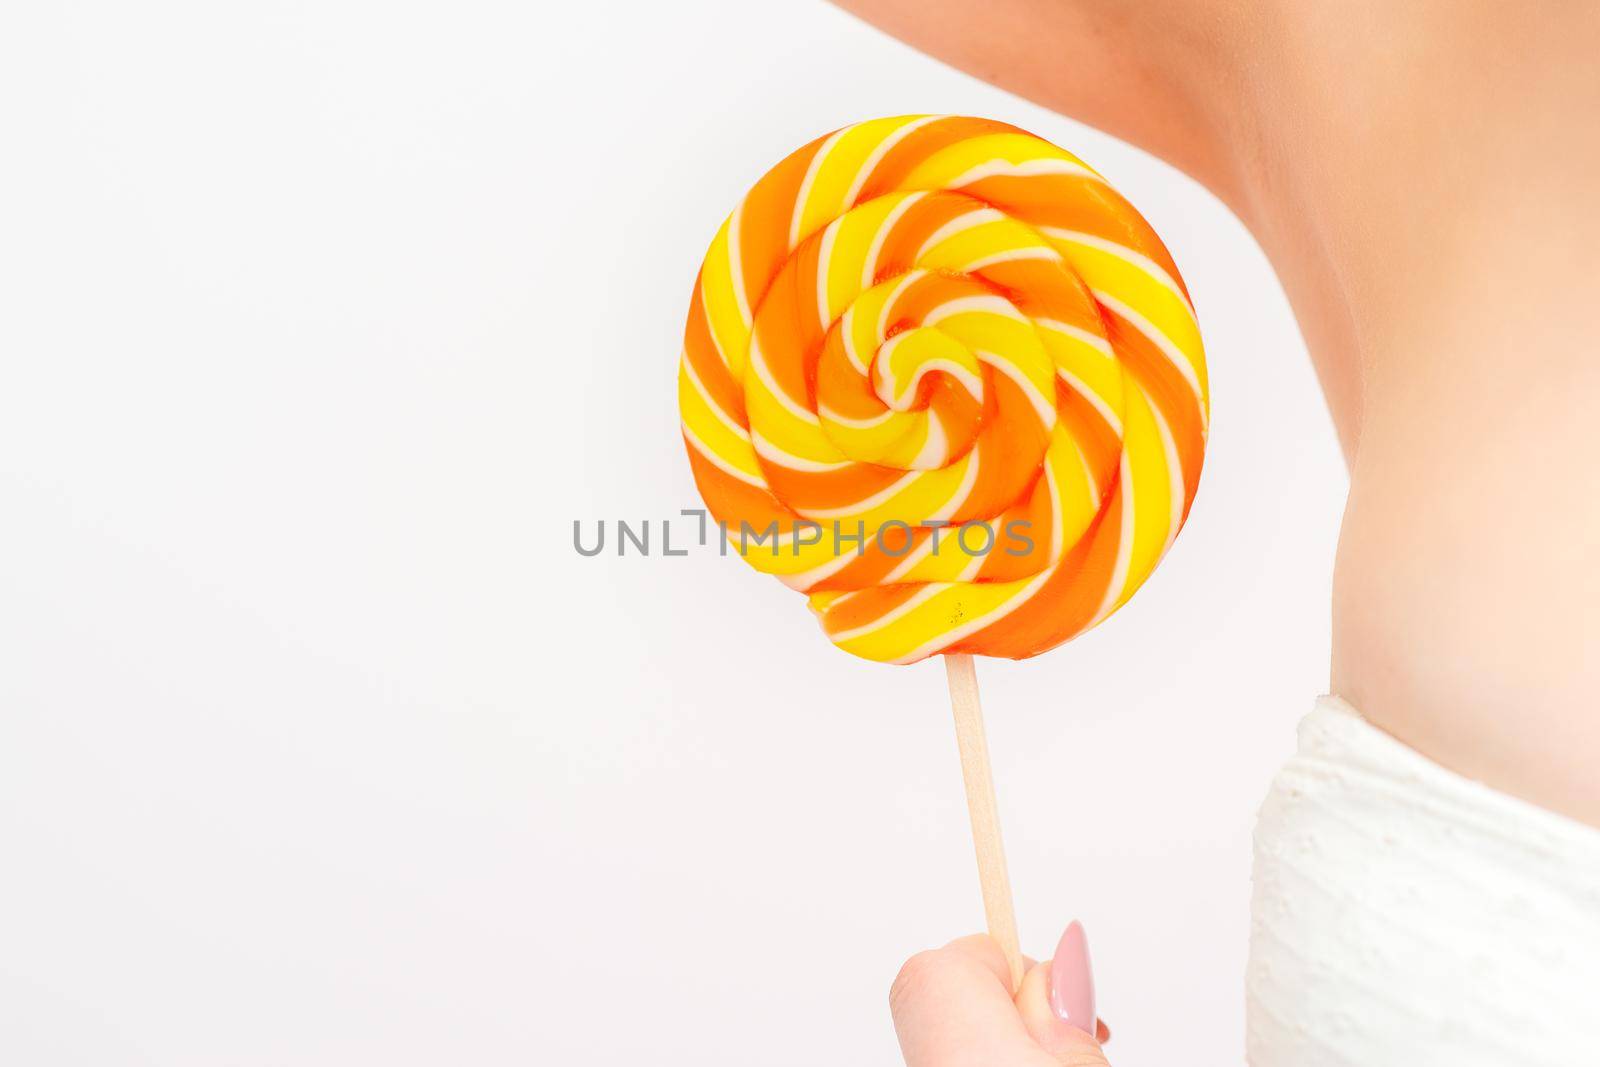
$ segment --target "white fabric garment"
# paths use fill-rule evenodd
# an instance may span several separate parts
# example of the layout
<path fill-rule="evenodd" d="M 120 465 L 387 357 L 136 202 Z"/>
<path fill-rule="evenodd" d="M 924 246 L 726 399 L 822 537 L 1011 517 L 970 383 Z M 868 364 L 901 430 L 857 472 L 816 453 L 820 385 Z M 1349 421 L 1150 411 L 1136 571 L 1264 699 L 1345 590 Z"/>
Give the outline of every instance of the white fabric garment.
<path fill-rule="evenodd" d="M 1339 699 L 1325 696 L 1299 726 L 1298 752 L 1280 771 L 1259 814 L 1255 833 L 1251 944 L 1247 980 L 1247 1051 L 1251 1067 L 1524 1067 L 1600 1065 L 1600 832 L 1449 772 L 1375 727 Z"/>

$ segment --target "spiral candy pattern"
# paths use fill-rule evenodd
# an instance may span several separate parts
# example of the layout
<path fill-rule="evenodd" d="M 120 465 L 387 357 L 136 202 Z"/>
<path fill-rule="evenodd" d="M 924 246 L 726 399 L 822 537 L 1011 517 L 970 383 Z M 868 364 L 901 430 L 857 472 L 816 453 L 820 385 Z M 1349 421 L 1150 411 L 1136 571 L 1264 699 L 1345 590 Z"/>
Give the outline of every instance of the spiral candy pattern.
<path fill-rule="evenodd" d="M 1123 604 L 1153 570 L 1181 528 L 1195 494 L 1205 449 L 1209 404 L 1203 347 L 1189 295 L 1165 247 L 1138 212 L 1081 159 L 1013 126 L 975 117 L 905 116 L 867 121 L 829 134 L 791 154 L 760 179 L 718 231 L 694 286 L 678 378 L 683 433 L 698 490 L 746 561 L 805 594 L 831 642 L 869 660 L 906 663 L 947 651 L 1023 659 L 1091 628 Z"/>

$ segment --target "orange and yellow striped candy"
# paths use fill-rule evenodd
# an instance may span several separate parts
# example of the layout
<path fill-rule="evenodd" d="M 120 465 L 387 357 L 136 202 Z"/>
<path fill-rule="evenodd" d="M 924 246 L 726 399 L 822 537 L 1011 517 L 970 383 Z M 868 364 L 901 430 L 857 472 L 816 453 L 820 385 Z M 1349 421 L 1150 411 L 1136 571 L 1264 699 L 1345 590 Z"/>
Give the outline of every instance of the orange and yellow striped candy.
<path fill-rule="evenodd" d="M 804 146 L 763 176 L 717 232 L 694 286 L 678 378 L 683 433 L 699 492 L 747 562 L 806 594 L 830 641 L 871 660 L 907 663 L 941 652 L 1022 658 L 1047 650 L 1098 623 L 1125 602 L 1153 570 L 1181 528 L 1197 487 L 1207 436 L 1208 392 L 1203 349 L 1190 297 L 1167 251 L 1145 220 L 1099 174 L 1071 154 L 1009 124 L 968 117 L 901 116 L 849 126 Z"/>

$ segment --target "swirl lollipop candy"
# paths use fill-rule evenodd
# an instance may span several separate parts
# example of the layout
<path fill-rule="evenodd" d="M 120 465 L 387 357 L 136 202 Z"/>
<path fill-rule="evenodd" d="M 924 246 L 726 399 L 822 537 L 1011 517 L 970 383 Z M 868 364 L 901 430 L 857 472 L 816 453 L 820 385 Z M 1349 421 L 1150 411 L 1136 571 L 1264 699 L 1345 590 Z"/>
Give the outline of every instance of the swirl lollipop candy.
<path fill-rule="evenodd" d="M 805 594 L 829 641 L 858 657 L 902 664 L 946 653 L 980 857 L 992 930 L 1007 925 L 1009 906 L 970 655 L 1028 658 L 1098 624 L 1129 599 L 1157 565 L 1184 522 L 1198 483 L 1207 434 L 1208 394 L 1203 348 L 1188 293 L 1165 247 L 1139 213 L 1087 163 L 1005 122 L 966 117 L 908 116 L 867 121 L 822 137 L 791 154 L 758 181 L 717 232 L 694 285 L 678 382 L 683 432 L 698 489 L 747 562 Z M 1014 931 L 996 933 L 1015 961 Z"/>

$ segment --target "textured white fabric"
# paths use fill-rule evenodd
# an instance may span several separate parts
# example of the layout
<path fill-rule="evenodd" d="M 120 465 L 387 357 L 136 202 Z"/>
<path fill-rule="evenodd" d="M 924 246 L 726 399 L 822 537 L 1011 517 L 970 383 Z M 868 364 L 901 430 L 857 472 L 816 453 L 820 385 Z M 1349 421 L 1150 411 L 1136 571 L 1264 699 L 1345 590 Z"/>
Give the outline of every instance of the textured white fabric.
<path fill-rule="evenodd" d="M 1324 697 L 1300 725 L 1298 751 L 1276 777 L 1256 823 L 1250 956 L 1247 976 L 1248 1058 L 1252 1067 L 1370 1067 L 1600 1065 L 1600 832 L 1503 794 L 1446 770 L 1372 726 L 1337 698 Z"/>

